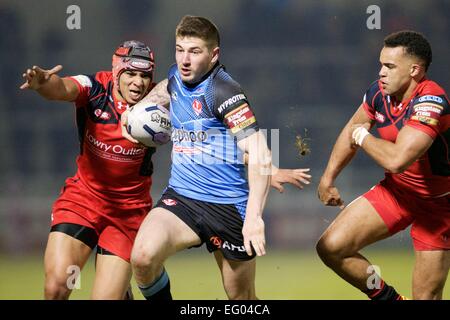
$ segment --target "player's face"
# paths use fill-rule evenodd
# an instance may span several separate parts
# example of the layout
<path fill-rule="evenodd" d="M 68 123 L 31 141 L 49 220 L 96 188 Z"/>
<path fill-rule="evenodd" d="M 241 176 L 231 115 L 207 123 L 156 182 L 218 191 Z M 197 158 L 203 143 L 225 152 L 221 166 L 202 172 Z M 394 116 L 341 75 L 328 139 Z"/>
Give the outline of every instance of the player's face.
<path fill-rule="evenodd" d="M 381 50 L 380 57 L 381 68 L 379 74 L 383 89 L 387 95 L 397 95 L 401 96 L 408 88 L 411 82 L 414 70 L 414 66 L 416 62 L 413 57 L 412 57 L 406 53 L 404 47 L 395 47 L 393 48 L 385 47 Z"/>
<path fill-rule="evenodd" d="M 219 55 L 219 48 L 217 47 L 212 49 L 208 47 L 207 42 L 202 39 L 195 37 L 176 37 L 176 60 L 178 68 L 182 81 L 188 83 L 196 83 L 212 68 L 218 59 Z"/>
<path fill-rule="evenodd" d="M 140 100 L 144 98 L 151 83 L 151 78 L 149 74 L 140 71 L 130 70 L 126 70 L 120 75 L 119 80 L 120 94 L 122 97 L 128 104 L 133 105 L 140 101 Z"/>

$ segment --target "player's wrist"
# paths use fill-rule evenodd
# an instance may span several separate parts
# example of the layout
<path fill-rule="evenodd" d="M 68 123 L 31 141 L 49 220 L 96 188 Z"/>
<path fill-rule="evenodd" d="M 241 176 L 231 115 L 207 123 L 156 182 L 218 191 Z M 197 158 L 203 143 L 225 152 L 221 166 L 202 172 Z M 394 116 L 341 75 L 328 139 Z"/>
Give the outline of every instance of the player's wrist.
<path fill-rule="evenodd" d="M 366 128 L 364 127 L 359 127 L 355 129 L 352 134 L 352 139 L 353 139 L 355 144 L 359 146 L 362 146 L 362 144 L 366 137 L 370 134 Z"/>

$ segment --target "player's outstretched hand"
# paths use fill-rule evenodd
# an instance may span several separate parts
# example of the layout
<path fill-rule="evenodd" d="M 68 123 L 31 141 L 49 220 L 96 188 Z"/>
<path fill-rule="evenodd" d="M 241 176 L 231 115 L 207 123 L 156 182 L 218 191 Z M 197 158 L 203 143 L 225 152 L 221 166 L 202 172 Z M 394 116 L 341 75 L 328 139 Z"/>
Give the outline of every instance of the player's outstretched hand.
<path fill-rule="evenodd" d="M 242 232 L 244 240 L 244 245 L 247 253 L 250 257 L 252 254 L 252 247 L 253 247 L 257 256 L 262 256 L 266 254 L 265 247 L 266 243 L 265 242 L 265 237 L 264 230 L 265 228 L 263 219 L 259 216 L 255 216 L 247 215 L 245 219 Z"/>
<path fill-rule="evenodd" d="M 38 66 L 34 66 L 30 69 L 27 69 L 25 73 L 24 72 L 22 76 L 25 81 L 20 87 L 20 89 L 28 89 L 37 90 L 45 83 L 49 80 L 52 75 L 58 73 L 63 69 L 62 65 L 58 65 L 49 70 L 42 69 Z"/>
<path fill-rule="evenodd" d="M 134 143 L 139 144 L 139 141 L 135 139 L 129 134 L 127 129 L 128 123 L 128 115 L 130 111 L 131 110 L 127 109 L 121 115 L 121 126 L 122 136 L 128 140 Z"/>
<path fill-rule="evenodd" d="M 283 184 L 288 183 L 293 185 L 299 188 L 299 189 L 303 189 L 303 185 L 309 185 L 311 180 L 311 175 L 307 174 L 310 170 L 309 168 L 301 169 L 281 169 L 275 168 L 271 178 L 271 186 L 275 189 L 282 193 L 284 192 Z"/>
<path fill-rule="evenodd" d="M 342 200 L 338 190 L 333 184 L 330 184 L 321 179 L 321 180 L 318 187 L 318 196 L 321 202 L 327 206 L 339 206 L 340 209 L 343 209 L 345 206 L 343 200 Z"/>

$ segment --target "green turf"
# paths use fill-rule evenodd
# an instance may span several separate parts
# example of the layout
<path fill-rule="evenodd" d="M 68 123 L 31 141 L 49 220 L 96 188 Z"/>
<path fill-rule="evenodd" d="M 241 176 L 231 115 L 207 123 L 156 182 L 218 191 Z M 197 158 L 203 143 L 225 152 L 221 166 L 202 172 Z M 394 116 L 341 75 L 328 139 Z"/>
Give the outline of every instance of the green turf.
<path fill-rule="evenodd" d="M 316 255 L 311 252 L 287 252 L 269 251 L 267 256 L 257 259 L 257 293 L 259 298 L 264 299 L 367 299 L 364 295 L 346 283 L 325 267 Z M 213 256 L 201 250 L 184 252 L 169 259 L 166 266 L 171 279 L 172 292 L 175 299 L 226 299 L 222 288 L 220 276 Z M 0 299 L 42 299 L 43 265 L 41 257 L 19 257 L 13 258 L 0 255 Z M 406 250 L 385 251 L 377 250 L 366 251 L 367 257 L 375 264 L 381 267 L 382 277 L 396 288 L 403 295 L 411 296 L 411 277 L 414 258 L 414 253 Z M 93 260 L 90 260 L 83 271 L 81 278 L 81 289 L 73 291 L 71 299 L 88 299 L 93 280 L 94 273 Z M 136 300 L 142 298 L 133 280 L 133 286 Z M 450 299 L 450 289 L 447 285 L 444 294 L 444 299 Z"/>

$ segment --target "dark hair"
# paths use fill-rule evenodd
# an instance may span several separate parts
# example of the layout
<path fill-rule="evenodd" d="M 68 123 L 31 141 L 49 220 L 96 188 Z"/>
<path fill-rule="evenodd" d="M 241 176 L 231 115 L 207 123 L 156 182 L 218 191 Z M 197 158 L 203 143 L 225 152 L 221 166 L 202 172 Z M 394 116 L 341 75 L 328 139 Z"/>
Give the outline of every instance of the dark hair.
<path fill-rule="evenodd" d="M 209 20 L 203 17 L 185 15 L 181 20 L 178 25 L 176 29 L 176 37 L 196 37 L 201 39 L 207 42 L 210 48 L 218 47 L 220 44 L 220 39 L 218 30 L 216 26 Z"/>
<path fill-rule="evenodd" d="M 404 30 L 388 35 L 384 40 L 384 46 L 392 48 L 400 46 L 405 48 L 406 53 L 410 55 L 414 56 L 422 60 L 425 66 L 425 71 L 427 71 L 429 66 L 432 61 L 432 50 L 430 44 L 426 38 L 420 33 L 414 31 Z"/>

